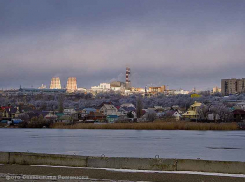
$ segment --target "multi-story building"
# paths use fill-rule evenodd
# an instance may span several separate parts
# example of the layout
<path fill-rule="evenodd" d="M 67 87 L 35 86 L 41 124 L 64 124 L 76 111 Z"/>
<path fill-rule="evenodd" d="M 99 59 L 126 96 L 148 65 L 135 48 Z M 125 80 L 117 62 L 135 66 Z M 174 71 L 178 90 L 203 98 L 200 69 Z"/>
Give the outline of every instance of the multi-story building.
<path fill-rule="evenodd" d="M 32 95 L 45 94 L 50 95 L 48 94 L 54 95 L 52 94 L 66 93 L 66 89 L 44 89 L 28 88 L 21 88 L 17 91 L 17 95 Z"/>
<path fill-rule="evenodd" d="M 174 90 L 174 95 L 179 95 L 182 94 L 180 95 L 189 94 L 189 91 L 188 91 L 181 89 L 179 90 Z"/>
<path fill-rule="evenodd" d="M 214 86 L 212 93 L 220 93 L 221 92 L 221 88 L 220 88 L 216 86 L 215 88 Z"/>
<path fill-rule="evenodd" d="M 153 94 L 162 93 L 165 91 L 166 91 L 166 87 L 164 84 L 163 86 L 157 87 L 149 87 L 149 92 L 148 90 L 149 93 L 155 95 Z"/>
<path fill-rule="evenodd" d="M 77 88 L 77 92 L 84 93 L 88 92 L 87 91 L 87 89 L 85 88 Z"/>
<path fill-rule="evenodd" d="M 75 92 L 77 89 L 77 81 L 75 77 L 69 77 L 67 81 L 67 87 L 66 85 L 67 92 Z"/>
<path fill-rule="evenodd" d="M 125 86 L 127 90 L 130 90 L 132 86 L 131 85 L 130 74 L 131 76 L 131 70 L 128 66 L 126 69 L 126 83 L 125 81 L 126 86 Z"/>
<path fill-rule="evenodd" d="M 144 93 L 145 92 L 145 88 L 140 88 L 132 87 L 131 90 L 133 92 L 140 93 Z"/>
<path fill-rule="evenodd" d="M 91 90 L 94 92 L 98 92 L 96 93 L 101 92 L 105 92 L 110 91 L 111 85 L 110 87 L 110 83 L 100 83 L 100 85 L 99 86 L 95 86 L 91 87 Z"/>
<path fill-rule="evenodd" d="M 110 89 L 114 91 L 118 91 L 124 93 L 125 91 L 126 84 L 123 82 L 117 81 L 113 81 L 115 82 L 111 82 L 110 85 Z"/>
<path fill-rule="evenodd" d="M 50 89 L 61 89 L 61 87 L 60 78 L 58 77 L 53 77 L 51 80 Z"/>
<path fill-rule="evenodd" d="M 40 88 L 39 86 L 38 89 L 46 89 L 46 85 L 42 84 Z"/>
<path fill-rule="evenodd" d="M 223 95 L 227 95 L 240 93 L 244 93 L 245 91 L 245 78 L 239 79 L 233 78 L 231 79 L 222 79 L 221 82 L 221 92 Z"/>

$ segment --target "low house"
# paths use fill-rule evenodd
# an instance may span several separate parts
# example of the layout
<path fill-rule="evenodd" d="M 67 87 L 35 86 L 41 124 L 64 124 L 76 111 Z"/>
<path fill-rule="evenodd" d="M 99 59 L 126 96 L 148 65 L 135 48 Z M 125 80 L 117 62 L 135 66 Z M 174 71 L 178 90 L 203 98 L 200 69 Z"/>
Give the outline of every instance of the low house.
<path fill-rule="evenodd" d="M 75 109 L 73 108 L 67 108 L 69 109 L 64 109 L 63 113 L 66 115 L 71 115 L 77 113 Z"/>
<path fill-rule="evenodd" d="M 220 116 L 218 114 L 210 113 L 207 115 L 207 120 L 210 121 L 215 121 L 220 120 Z"/>
<path fill-rule="evenodd" d="M 66 123 L 70 123 L 72 121 L 72 117 L 69 115 L 62 115 L 59 117 L 58 115 L 58 121 L 60 121 Z"/>
<path fill-rule="evenodd" d="M 163 111 L 163 107 L 161 106 L 154 106 L 155 109 L 162 109 Z"/>
<path fill-rule="evenodd" d="M 9 106 L 7 107 L 2 107 L 3 111 L 2 109 L 2 118 L 6 118 L 11 119 L 18 118 L 18 117 L 21 113 L 19 109 L 19 107 L 13 107 Z"/>
<path fill-rule="evenodd" d="M 197 109 L 203 104 L 199 102 L 197 102 L 195 100 L 194 104 L 192 104 L 188 110 L 183 114 L 182 115 L 183 119 L 188 120 L 196 120 L 198 119 L 198 115 L 199 115 L 197 111 Z"/>
<path fill-rule="evenodd" d="M 237 103 L 236 106 L 238 106 L 240 109 L 245 110 L 245 102 L 239 102 L 241 103 Z"/>
<path fill-rule="evenodd" d="M 70 108 L 68 109 L 64 109 L 64 112 L 63 110 L 64 115 L 71 116 L 71 120 L 74 121 L 78 121 L 79 119 L 79 114 L 74 108 Z"/>
<path fill-rule="evenodd" d="M 82 118 L 83 118 L 89 114 L 91 113 L 89 112 L 94 112 L 98 111 L 94 108 L 84 108 L 80 113 Z"/>
<path fill-rule="evenodd" d="M 21 119 L 12 119 L 11 122 L 11 124 L 16 125 L 17 125 L 23 122 Z"/>
<path fill-rule="evenodd" d="M 180 108 L 179 105 L 174 105 L 171 107 L 175 110 L 178 110 Z"/>
<path fill-rule="evenodd" d="M 131 107 L 135 108 L 134 104 L 130 103 L 124 103 L 123 105 L 122 103 L 120 107 Z"/>
<path fill-rule="evenodd" d="M 36 110 L 35 106 L 30 104 L 28 105 L 20 105 L 20 111 L 23 112 L 30 112 L 31 111 Z"/>
<path fill-rule="evenodd" d="M 119 116 L 117 115 L 107 115 L 107 117 L 106 118 L 109 123 L 113 123 L 119 119 Z"/>
<path fill-rule="evenodd" d="M 146 109 L 143 109 L 142 112 L 143 116 L 142 114 L 141 118 L 138 119 L 139 122 L 145 122 L 145 121 L 149 122 L 153 122 L 157 117 L 157 113 L 156 113 L 154 108 L 150 108 Z"/>
<path fill-rule="evenodd" d="M 104 104 L 100 109 L 100 113 L 104 114 L 105 115 L 118 115 L 118 111 L 116 107 L 115 106 L 111 104 L 112 105 L 106 104 Z"/>
<path fill-rule="evenodd" d="M 46 120 L 55 121 L 56 121 L 58 117 L 54 112 L 50 112 L 44 117 Z"/>
<path fill-rule="evenodd" d="M 3 114 L 3 110 L 0 109 L 0 122 L 2 120 Z"/>
<path fill-rule="evenodd" d="M 163 107 L 162 110 L 164 111 L 168 111 L 172 108 L 170 107 Z"/>
<path fill-rule="evenodd" d="M 182 116 L 181 115 L 178 111 L 179 110 L 175 110 L 173 109 L 168 111 L 167 111 L 164 116 L 168 117 L 172 117 L 176 119 L 178 122 L 180 120 Z"/>
<path fill-rule="evenodd" d="M 121 114 L 122 115 L 130 115 L 134 116 L 130 118 L 137 118 L 136 111 L 137 110 L 133 107 L 122 107 L 118 110 Z"/>
<path fill-rule="evenodd" d="M 90 112 L 86 117 L 85 115 L 85 120 L 91 120 L 103 122 L 106 121 L 106 116 L 103 114 L 99 112 Z"/>
<path fill-rule="evenodd" d="M 238 109 L 233 111 L 234 121 L 239 122 L 245 121 L 245 111 L 241 109 Z"/>
<path fill-rule="evenodd" d="M 30 120 L 33 118 L 38 117 L 42 115 L 44 117 L 48 114 L 50 113 L 47 111 L 30 111 L 25 114 L 28 114 Z"/>
<path fill-rule="evenodd" d="M 101 113 L 107 116 L 108 123 L 109 122 L 116 122 L 114 121 L 118 120 L 118 115 L 120 115 L 120 114 L 115 106 L 110 104 L 111 105 L 107 104 L 104 104 L 100 109 L 100 113 Z"/>

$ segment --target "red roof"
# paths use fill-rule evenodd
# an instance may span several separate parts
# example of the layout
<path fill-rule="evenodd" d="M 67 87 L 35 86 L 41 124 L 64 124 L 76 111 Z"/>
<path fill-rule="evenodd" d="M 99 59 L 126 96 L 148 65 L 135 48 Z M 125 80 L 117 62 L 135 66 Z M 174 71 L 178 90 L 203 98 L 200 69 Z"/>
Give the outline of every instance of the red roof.
<path fill-rule="evenodd" d="M 233 114 L 244 115 L 245 115 L 245 111 L 240 109 L 236 109 L 238 110 L 234 110 L 233 113 Z"/>
<path fill-rule="evenodd" d="M 11 108 L 11 106 L 1 106 L 2 111 L 3 110 Z"/>

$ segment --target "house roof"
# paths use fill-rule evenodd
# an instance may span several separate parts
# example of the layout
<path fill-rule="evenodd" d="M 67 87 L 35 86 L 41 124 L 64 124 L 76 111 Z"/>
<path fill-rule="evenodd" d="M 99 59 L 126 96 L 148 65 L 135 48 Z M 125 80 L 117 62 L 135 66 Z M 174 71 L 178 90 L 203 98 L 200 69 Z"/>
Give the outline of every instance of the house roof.
<path fill-rule="evenodd" d="M 104 104 L 102 107 L 104 106 L 106 109 L 116 109 L 116 107 L 114 105 L 110 104 Z"/>
<path fill-rule="evenodd" d="M 186 116 L 194 116 L 199 114 L 194 111 L 190 111 L 192 110 L 188 111 L 185 113 L 181 115 Z"/>
<path fill-rule="evenodd" d="M 63 116 L 65 114 L 63 113 L 56 113 L 56 116 L 59 118 Z"/>
<path fill-rule="evenodd" d="M 203 104 L 202 103 L 195 101 L 194 104 L 191 105 L 191 107 L 199 107 Z"/>
<path fill-rule="evenodd" d="M 91 112 L 86 116 L 91 116 L 100 117 L 98 116 L 102 117 L 105 117 L 105 115 L 99 112 Z"/>
<path fill-rule="evenodd" d="M 135 108 L 133 107 L 123 107 L 119 108 L 122 109 L 128 112 L 135 111 Z"/>
<path fill-rule="evenodd" d="M 173 110 L 170 110 L 166 112 L 166 115 L 171 115 L 171 116 L 177 111 Z"/>
<path fill-rule="evenodd" d="M 50 112 L 51 113 L 49 113 L 44 117 L 47 118 L 57 118 L 58 116 Z"/>
<path fill-rule="evenodd" d="M 244 115 L 245 113 L 245 111 L 241 109 L 236 109 L 238 110 L 234 110 L 233 113 L 234 114 L 240 114 Z"/>
<path fill-rule="evenodd" d="M 130 103 L 125 103 L 120 105 L 122 106 L 120 107 L 134 107 L 135 108 L 134 104 Z"/>
<path fill-rule="evenodd" d="M 11 108 L 11 106 L 1 106 L 1 108 L 2 110 Z"/>
<path fill-rule="evenodd" d="M 102 105 L 108 104 L 106 105 L 111 105 L 113 103 L 111 102 L 102 102 L 99 106 L 100 108 L 104 106 Z"/>
<path fill-rule="evenodd" d="M 245 105 L 245 102 L 239 102 L 241 103 L 237 103 L 237 105 Z"/>
<path fill-rule="evenodd" d="M 4 109 L 6 110 L 5 111 L 10 114 L 15 113 L 20 110 L 16 108 L 18 107 L 8 107 Z"/>
<path fill-rule="evenodd" d="M 145 110 L 141 110 L 142 114 L 142 115 L 146 114 L 146 111 Z"/>
<path fill-rule="evenodd" d="M 28 114 L 30 118 L 35 117 L 37 117 L 41 115 L 44 117 L 50 112 L 36 111 L 31 111 L 26 113 Z"/>
<path fill-rule="evenodd" d="M 85 108 L 82 110 L 89 111 L 96 111 L 96 109 L 94 108 Z"/>

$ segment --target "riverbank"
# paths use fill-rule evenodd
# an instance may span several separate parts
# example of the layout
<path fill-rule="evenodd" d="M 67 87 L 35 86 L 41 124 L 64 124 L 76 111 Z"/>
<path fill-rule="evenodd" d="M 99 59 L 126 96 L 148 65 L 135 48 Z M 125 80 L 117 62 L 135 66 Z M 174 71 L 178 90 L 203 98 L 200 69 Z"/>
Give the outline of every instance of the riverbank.
<path fill-rule="evenodd" d="M 225 182 L 243 182 L 245 177 L 239 177 L 219 174 L 207 173 L 184 173 L 158 172 L 154 171 L 124 170 L 102 169 L 84 168 L 72 168 L 57 166 L 40 166 L 18 165 L 0 165 L 0 182 L 9 180 L 7 181 L 16 181 L 20 182 L 25 181 L 33 181 L 35 180 L 27 179 L 33 177 L 34 179 L 39 177 L 41 178 L 35 181 L 44 181 L 49 182 L 55 181 L 60 182 L 68 181 L 75 182 L 95 182 L 124 182 L 143 181 L 166 182 L 202 182 L 206 181 Z M 41 179 L 42 177 L 45 178 L 45 176 L 53 177 L 57 179 L 55 180 Z M 67 180 L 68 177 L 73 178 L 75 177 L 80 178 L 87 178 L 82 180 L 71 179 Z M 11 180 L 16 177 L 20 180 Z"/>
<path fill-rule="evenodd" d="M 162 122 L 142 123 L 110 123 L 112 124 L 106 123 L 100 124 L 82 123 L 72 124 L 74 125 L 63 123 L 55 123 L 51 125 L 51 128 L 60 129 L 113 129 L 144 130 L 223 130 L 227 131 L 232 130 L 239 130 L 238 124 L 236 123 L 201 123 L 189 122 L 181 121 L 179 122 Z"/>
<path fill-rule="evenodd" d="M 107 157 L 103 155 L 99 157 L 89 156 L 72 155 L 52 154 L 35 153 L 15 152 L 0 152 L 0 164 L 15 165 L 23 165 L 60 166 L 74 168 L 98 168 L 115 169 L 122 170 L 120 169 L 133 170 L 140 170 L 163 171 L 181 172 L 186 171 L 198 172 L 215 173 L 240 174 L 245 175 L 245 162 L 233 161 L 221 161 L 211 160 L 189 159 L 180 159 L 160 158 L 156 156 L 155 158 L 141 158 L 119 157 Z"/>

